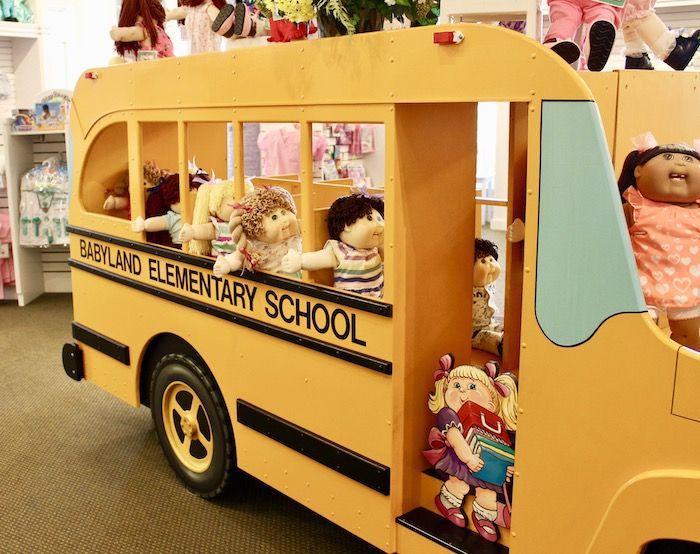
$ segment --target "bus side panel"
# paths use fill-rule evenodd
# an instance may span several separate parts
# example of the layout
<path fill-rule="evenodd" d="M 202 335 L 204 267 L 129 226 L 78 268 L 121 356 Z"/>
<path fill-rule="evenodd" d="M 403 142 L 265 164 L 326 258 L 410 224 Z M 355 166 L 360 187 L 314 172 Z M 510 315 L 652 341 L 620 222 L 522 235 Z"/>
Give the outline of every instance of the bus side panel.
<path fill-rule="evenodd" d="M 394 552 L 394 523 L 391 513 L 390 498 L 350 479 L 250 429 L 239 425 L 235 430 L 239 464 L 240 468 L 356 535 L 385 551 Z"/>

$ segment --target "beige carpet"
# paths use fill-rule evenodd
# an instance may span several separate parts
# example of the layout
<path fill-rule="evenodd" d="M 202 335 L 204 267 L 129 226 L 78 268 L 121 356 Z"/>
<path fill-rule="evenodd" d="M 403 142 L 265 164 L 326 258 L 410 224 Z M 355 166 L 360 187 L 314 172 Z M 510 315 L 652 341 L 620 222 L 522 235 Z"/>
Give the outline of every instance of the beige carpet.
<path fill-rule="evenodd" d="M 60 358 L 62 344 L 70 339 L 71 301 L 68 295 L 46 295 L 22 310 L 12 303 L 0 303 L 0 438 L 0 553 L 82 553 L 125 552 L 189 553 L 228 552 L 243 553 L 376 552 L 372 547 L 250 477 L 240 476 L 239 487 L 224 499 L 212 503 L 190 494 L 180 485 L 163 456 L 154 431 L 149 410 L 129 407 L 90 383 L 72 381 L 63 373 Z"/>

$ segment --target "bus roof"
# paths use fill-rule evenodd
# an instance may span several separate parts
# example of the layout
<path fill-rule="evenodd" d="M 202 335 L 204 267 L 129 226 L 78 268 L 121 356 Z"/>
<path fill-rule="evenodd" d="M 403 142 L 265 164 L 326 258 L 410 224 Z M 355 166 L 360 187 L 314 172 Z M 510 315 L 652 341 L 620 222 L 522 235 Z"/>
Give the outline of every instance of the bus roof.
<path fill-rule="evenodd" d="M 593 100 L 592 94 L 582 79 L 559 57 L 532 39 L 516 32 L 488 25 L 458 24 L 362 34 L 353 36 L 296 42 L 114 66 L 97 69 L 97 79 L 82 78 L 75 88 L 74 115 L 84 137 L 99 119 L 106 115 L 128 110 L 181 109 L 185 108 L 424 103 L 493 101 L 524 102 L 534 98 L 552 100 Z M 433 43 L 434 32 L 459 31 L 465 36 L 461 44 L 439 45 Z"/>

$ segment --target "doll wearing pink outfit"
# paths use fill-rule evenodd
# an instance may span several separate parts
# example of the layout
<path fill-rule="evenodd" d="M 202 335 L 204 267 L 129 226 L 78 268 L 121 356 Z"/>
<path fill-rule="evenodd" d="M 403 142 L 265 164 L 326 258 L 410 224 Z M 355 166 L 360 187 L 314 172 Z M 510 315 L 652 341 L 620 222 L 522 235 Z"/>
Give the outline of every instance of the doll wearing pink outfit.
<path fill-rule="evenodd" d="M 615 40 L 616 30 L 620 23 L 622 8 L 601 1 L 591 0 L 548 0 L 551 23 L 543 44 L 549 47 L 569 64 L 573 63 L 581 57 L 581 48 L 572 40 L 578 29 L 584 22 L 588 27 L 585 41 L 585 56 L 589 71 L 601 71 L 607 62 Z"/>
<path fill-rule="evenodd" d="M 680 144 L 656 145 L 651 134 L 646 134 L 644 144 L 627 156 L 619 181 L 620 192 L 625 201 L 624 209 L 643 293 L 649 306 L 666 312 L 674 341 L 700 351 L 700 153 L 688 146 Z"/>
<path fill-rule="evenodd" d="M 668 29 L 654 11 L 656 0 L 627 0 L 624 7 L 622 18 L 622 26 L 626 49 L 625 69 L 641 69 L 650 70 L 654 69 L 647 53 L 647 45 L 654 54 L 672 68 L 681 71 L 685 69 L 700 46 L 700 29 L 690 37 L 679 36 L 674 32 Z"/>

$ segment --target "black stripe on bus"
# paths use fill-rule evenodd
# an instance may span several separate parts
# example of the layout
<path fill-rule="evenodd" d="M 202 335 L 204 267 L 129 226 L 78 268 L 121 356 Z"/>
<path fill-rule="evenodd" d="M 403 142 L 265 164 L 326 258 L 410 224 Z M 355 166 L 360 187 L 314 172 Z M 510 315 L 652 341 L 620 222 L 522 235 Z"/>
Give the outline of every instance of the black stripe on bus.
<path fill-rule="evenodd" d="M 169 301 L 233 323 L 316 351 L 388 375 L 392 375 L 392 363 L 369 355 L 359 353 L 290 331 L 238 314 L 169 292 L 147 284 L 139 282 L 69 258 L 68 263 L 70 267 L 84 271 Z"/>
<path fill-rule="evenodd" d="M 390 495 L 390 468 L 363 456 L 342 446 L 270 413 L 249 403 L 239 399 L 237 403 L 237 421 L 242 424 L 280 443 L 349 478 L 385 495 Z"/>
<path fill-rule="evenodd" d="M 130 355 L 128 346 L 108 337 L 74 321 L 72 324 L 72 332 L 73 338 L 110 357 L 120 362 L 125 365 L 130 365 Z"/>
<path fill-rule="evenodd" d="M 393 317 L 393 305 L 368 298 L 364 298 L 340 291 L 321 287 L 311 284 L 292 280 L 276 275 L 246 271 L 235 275 L 243 279 L 328 301 L 333 303 L 386 317 Z M 69 225 L 67 229 L 69 233 L 79 235 L 142 252 L 185 263 L 204 269 L 213 270 L 214 260 L 192 255 L 172 249 L 156 245 L 137 242 Z"/>

